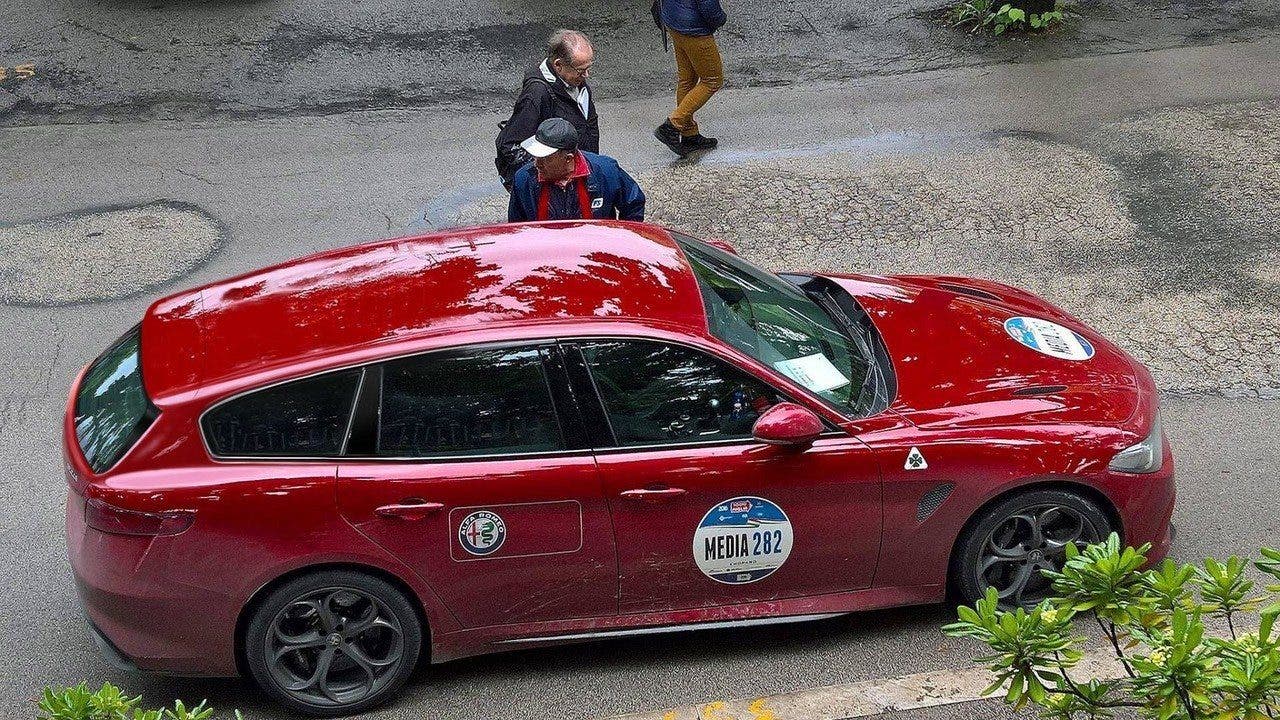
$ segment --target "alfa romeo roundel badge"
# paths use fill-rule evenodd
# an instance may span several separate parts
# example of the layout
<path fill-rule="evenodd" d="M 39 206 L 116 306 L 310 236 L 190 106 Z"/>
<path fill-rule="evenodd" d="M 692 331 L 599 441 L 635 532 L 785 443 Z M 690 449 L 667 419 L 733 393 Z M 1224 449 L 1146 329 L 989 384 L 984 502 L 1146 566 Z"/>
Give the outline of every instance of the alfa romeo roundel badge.
<path fill-rule="evenodd" d="M 505 540 L 506 530 L 504 520 L 497 514 L 490 511 L 477 511 L 471 513 L 464 518 L 460 524 L 458 532 L 459 541 L 463 548 L 472 555 L 481 556 L 489 555 L 499 550 Z"/>

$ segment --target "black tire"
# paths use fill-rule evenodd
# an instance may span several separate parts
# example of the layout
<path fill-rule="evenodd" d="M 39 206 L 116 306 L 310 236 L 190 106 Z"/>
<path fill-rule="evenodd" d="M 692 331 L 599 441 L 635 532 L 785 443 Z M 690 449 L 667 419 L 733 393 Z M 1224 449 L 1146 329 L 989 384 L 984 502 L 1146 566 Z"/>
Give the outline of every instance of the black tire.
<path fill-rule="evenodd" d="M 1001 606 L 1007 609 L 1019 606 L 1031 607 L 1048 595 L 1051 588 L 1039 571 L 1045 569 L 1061 570 L 1064 559 L 1065 542 L 1086 544 L 1105 539 L 1112 530 L 1110 518 L 1095 502 L 1078 493 L 1060 489 L 1034 489 L 1013 494 L 997 501 L 972 518 L 959 538 L 952 561 L 951 576 L 954 591 L 961 602 L 971 604 L 984 595 L 988 587 L 995 586 L 1001 597 Z"/>
<path fill-rule="evenodd" d="M 248 668 L 255 682 L 270 696 L 292 710 L 311 715 L 327 717 L 357 714 L 387 701 L 397 695 L 415 668 L 422 646 L 423 630 L 412 599 L 397 587 L 378 577 L 350 570 L 325 570 L 292 579 L 271 591 L 255 609 L 246 629 L 244 649 Z"/>

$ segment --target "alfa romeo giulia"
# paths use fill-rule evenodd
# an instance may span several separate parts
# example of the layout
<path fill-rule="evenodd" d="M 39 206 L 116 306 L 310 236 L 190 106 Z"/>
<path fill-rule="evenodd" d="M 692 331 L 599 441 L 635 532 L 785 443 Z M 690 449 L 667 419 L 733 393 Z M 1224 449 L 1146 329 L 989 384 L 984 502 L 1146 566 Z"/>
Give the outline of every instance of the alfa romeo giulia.
<path fill-rule="evenodd" d="M 281 704 L 316 715 L 352 714 L 393 697 L 415 666 L 506 649 L 673 630 L 805 620 L 876 608 L 975 598 L 993 587 L 1008 606 L 1031 604 L 1049 591 L 1040 570 L 1060 567 L 1066 545 L 1119 533 L 1127 544 L 1153 543 L 1152 559 L 1167 552 L 1174 492 L 1172 455 L 1162 432 L 1156 390 L 1148 370 L 1070 314 L 1020 289 L 973 278 L 767 272 L 740 259 L 729 246 L 641 223 L 571 222 L 485 227 L 375 242 L 322 253 L 163 298 L 76 378 L 66 412 L 67 535 L 71 565 L 93 634 L 108 657 L 129 667 L 180 674 L 248 675 Z"/>

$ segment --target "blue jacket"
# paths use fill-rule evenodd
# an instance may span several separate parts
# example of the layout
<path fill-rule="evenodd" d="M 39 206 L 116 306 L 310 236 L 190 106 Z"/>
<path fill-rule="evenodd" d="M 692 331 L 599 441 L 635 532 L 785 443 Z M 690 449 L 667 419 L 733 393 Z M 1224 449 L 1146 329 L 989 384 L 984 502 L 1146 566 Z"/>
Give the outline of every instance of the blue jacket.
<path fill-rule="evenodd" d="M 643 221 L 646 199 L 644 193 L 634 179 L 622 169 L 613 158 L 584 151 L 580 151 L 590 167 L 590 173 L 586 179 L 588 193 L 592 200 L 592 217 L 596 219 L 614 219 Z M 538 221 L 538 202 L 541 188 L 534 165 L 530 161 L 514 175 L 508 210 L 508 222 Z M 572 183 L 563 189 L 553 185 L 549 197 L 549 220 L 581 219 L 576 184 Z"/>
<path fill-rule="evenodd" d="M 661 16 L 664 26 L 683 35 L 698 36 L 711 35 L 725 24 L 727 18 L 719 0 L 661 0 Z"/>

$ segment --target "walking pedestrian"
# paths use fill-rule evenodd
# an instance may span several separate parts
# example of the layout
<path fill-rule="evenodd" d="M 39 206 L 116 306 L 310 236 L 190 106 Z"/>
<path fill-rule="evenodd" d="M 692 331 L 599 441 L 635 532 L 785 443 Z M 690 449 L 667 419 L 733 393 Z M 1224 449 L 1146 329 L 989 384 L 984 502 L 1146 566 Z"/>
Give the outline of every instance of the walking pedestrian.
<path fill-rule="evenodd" d="M 577 130 L 581 149 L 595 153 L 599 153 L 599 129 L 597 112 L 588 81 L 595 55 L 592 44 L 584 33 L 560 28 L 549 37 L 545 59 L 533 63 L 526 71 L 520 94 L 514 106 L 510 119 L 502 123 L 496 140 L 497 152 L 495 163 L 504 186 L 509 190 L 515 173 L 532 158 L 520 147 L 523 140 L 533 134 L 542 122 L 553 117 L 565 118 Z"/>
<path fill-rule="evenodd" d="M 521 148 L 535 159 L 515 173 L 509 201 L 508 222 L 520 222 L 538 220 L 594 219 L 643 220 L 646 198 L 638 183 L 611 158 L 581 149 L 579 136 L 572 124 L 560 117 L 542 121 L 534 135 L 521 142 Z"/>
<path fill-rule="evenodd" d="M 717 138 L 703 136 L 693 115 L 724 85 L 723 62 L 713 34 L 725 23 L 727 18 L 719 0 L 654 0 L 660 4 L 659 14 L 663 27 L 670 36 L 674 50 L 677 72 L 676 107 L 654 133 L 659 140 L 682 157 L 698 151 L 714 149 L 718 143 Z"/>

